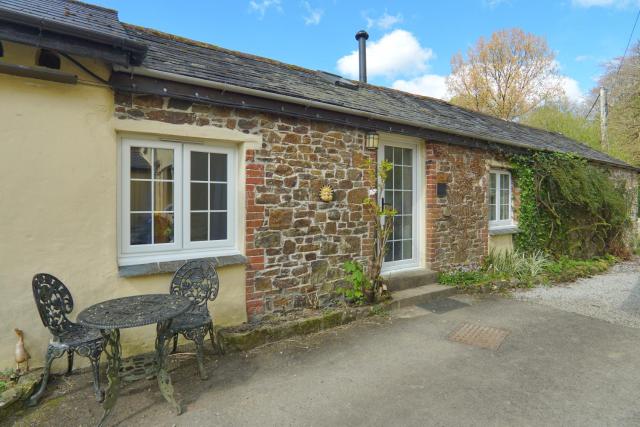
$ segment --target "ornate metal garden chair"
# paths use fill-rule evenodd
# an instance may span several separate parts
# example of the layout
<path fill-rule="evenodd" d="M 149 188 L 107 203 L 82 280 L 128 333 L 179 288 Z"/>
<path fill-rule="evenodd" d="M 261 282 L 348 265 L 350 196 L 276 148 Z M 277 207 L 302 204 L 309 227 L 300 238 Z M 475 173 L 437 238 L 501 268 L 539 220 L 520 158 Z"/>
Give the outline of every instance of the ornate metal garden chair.
<path fill-rule="evenodd" d="M 60 280 L 50 274 L 40 273 L 33 276 L 32 287 L 36 305 L 44 326 L 48 328 L 52 335 L 46 351 L 43 378 L 40 388 L 29 400 L 29 405 L 36 405 L 44 392 L 46 388 L 52 362 L 66 352 L 68 357 L 68 364 L 67 375 L 71 372 L 73 367 L 74 353 L 89 358 L 93 369 L 93 384 L 96 398 L 99 402 L 103 400 L 103 393 L 100 388 L 99 371 L 99 362 L 103 347 L 104 341 L 99 330 L 88 328 L 70 321 L 66 316 L 72 312 L 74 304 L 70 292 Z"/>
<path fill-rule="evenodd" d="M 204 260 L 193 260 L 185 263 L 173 276 L 170 287 L 170 294 L 185 296 L 194 303 L 189 311 L 173 319 L 171 326 L 171 332 L 174 338 L 173 347 L 173 352 L 176 351 L 179 333 L 189 340 L 194 341 L 200 375 L 201 379 L 207 379 L 207 375 L 204 369 L 203 358 L 203 348 L 205 337 L 209 334 L 213 348 L 221 354 L 224 350 L 221 342 L 218 338 L 207 305 L 208 301 L 213 301 L 217 296 L 219 288 L 219 279 L 213 262 Z"/>

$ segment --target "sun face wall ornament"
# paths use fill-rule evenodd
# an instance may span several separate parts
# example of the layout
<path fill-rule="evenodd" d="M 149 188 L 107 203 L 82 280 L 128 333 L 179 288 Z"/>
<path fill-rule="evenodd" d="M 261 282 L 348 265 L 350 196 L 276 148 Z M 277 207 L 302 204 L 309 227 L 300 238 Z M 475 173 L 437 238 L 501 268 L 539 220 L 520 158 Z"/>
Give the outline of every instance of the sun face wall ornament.
<path fill-rule="evenodd" d="M 321 188 L 319 193 L 320 199 L 324 202 L 329 202 L 333 201 L 333 189 L 331 186 L 327 185 Z"/>

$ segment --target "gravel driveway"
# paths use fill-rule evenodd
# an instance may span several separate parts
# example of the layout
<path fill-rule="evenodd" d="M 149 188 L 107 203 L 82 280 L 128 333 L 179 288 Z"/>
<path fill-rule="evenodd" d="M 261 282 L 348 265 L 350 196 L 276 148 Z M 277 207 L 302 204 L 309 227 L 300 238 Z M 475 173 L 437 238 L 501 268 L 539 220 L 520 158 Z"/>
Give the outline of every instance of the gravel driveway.
<path fill-rule="evenodd" d="M 514 294 L 515 299 L 534 302 L 550 306 L 567 311 L 584 315 L 626 326 L 640 328 L 640 257 L 632 260 L 615 265 L 606 273 L 574 282 L 547 287 L 543 286 L 534 289 L 519 291 Z"/>

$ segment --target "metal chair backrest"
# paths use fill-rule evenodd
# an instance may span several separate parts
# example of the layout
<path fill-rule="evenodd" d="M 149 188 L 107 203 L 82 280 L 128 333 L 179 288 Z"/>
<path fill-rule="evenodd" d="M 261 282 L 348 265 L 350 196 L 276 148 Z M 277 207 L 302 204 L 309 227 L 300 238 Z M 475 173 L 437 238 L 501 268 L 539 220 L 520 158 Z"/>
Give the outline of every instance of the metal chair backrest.
<path fill-rule="evenodd" d="M 213 262 L 205 260 L 192 260 L 187 262 L 177 270 L 172 279 L 170 287 L 170 294 L 179 295 L 189 298 L 193 303 L 191 310 L 193 312 L 208 312 L 207 302 L 215 300 L 218 294 L 219 286 L 219 279 Z"/>
<path fill-rule="evenodd" d="M 74 303 L 71 294 L 63 282 L 52 275 L 44 273 L 38 273 L 33 277 L 32 284 L 32 288 L 35 301 L 38 311 L 44 326 L 48 328 L 53 335 L 57 336 L 62 332 L 69 330 L 74 325 L 67 317 L 73 310 Z"/>

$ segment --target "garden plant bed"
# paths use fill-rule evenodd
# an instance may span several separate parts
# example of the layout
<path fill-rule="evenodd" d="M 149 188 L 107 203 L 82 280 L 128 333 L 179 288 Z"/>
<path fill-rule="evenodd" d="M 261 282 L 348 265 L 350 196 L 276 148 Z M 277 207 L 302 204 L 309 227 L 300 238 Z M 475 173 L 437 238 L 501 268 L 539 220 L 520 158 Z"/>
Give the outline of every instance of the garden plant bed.
<path fill-rule="evenodd" d="M 515 272 L 485 268 L 469 271 L 462 271 L 441 273 L 438 278 L 439 284 L 455 287 L 462 292 L 469 293 L 507 293 L 517 289 L 530 288 L 539 285 L 549 285 L 570 282 L 606 272 L 620 260 L 612 256 L 605 256 L 588 260 L 575 260 L 563 258 L 540 265 L 535 272 Z"/>

